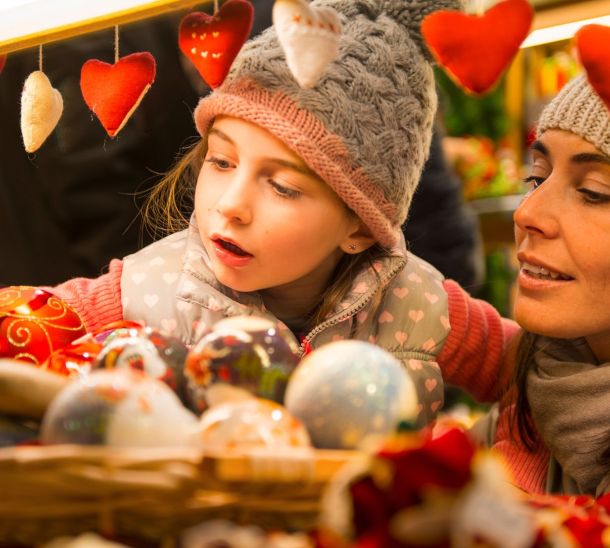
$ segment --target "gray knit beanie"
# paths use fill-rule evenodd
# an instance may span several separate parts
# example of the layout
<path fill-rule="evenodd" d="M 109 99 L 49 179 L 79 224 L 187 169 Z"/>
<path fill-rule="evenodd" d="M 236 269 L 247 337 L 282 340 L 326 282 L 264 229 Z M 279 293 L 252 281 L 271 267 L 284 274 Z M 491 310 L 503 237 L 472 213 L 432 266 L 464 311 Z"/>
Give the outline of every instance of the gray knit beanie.
<path fill-rule="evenodd" d="M 557 95 L 543 111 L 538 122 L 537 132 L 538 136 L 550 129 L 562 129 L 578 135 L 595 146 L 606 155 L 610 157 L 610 113 L 600 97 L 592 88 L 584 75 L 580 75 L 565 85 Z"/>
<path fill-rule="evenodd" d="M 316 0 L 310 6 L 331 6 L 341 15 L 342 32 L 337 56 L 314 87 L 307 89 L 299 87 L 288 67 L 273 27 L 244 45 L 223 85 L 199 103 L 194 115 L 199 134 L 205 135 L 216 115 L 224 114 L 242 118 L 264 127 L 294 150 L 345 202 L 362 219 L 383 246 L 392 247 L 397 241 L 428 154 L 437 102 L 431 59 L 420 33 L 421 20 L 428 14 L 441 9 L 460 9 L 462 0 Z"/>

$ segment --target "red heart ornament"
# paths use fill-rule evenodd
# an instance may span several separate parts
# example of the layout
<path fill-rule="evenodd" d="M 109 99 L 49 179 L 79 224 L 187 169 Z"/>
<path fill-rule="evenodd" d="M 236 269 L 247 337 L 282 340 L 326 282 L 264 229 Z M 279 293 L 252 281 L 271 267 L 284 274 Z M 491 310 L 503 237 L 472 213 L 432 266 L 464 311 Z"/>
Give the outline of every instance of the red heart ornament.
<path fill-rule="evenodd" d="M 82 67 L 80 83 L 83 98 L 90 109 L 98 118 L 110 137 L 114 137 L 123 127 L 135 110 L 155 79 L 156 64 L 154 57 L 148 52 L 142 52 L 129 55 L 120 59 L 113 65 L 94 59 L 86 61 Z"/>
<path fill-rule="evenodd" d="M 599 95 L 610 110 L 610 27 L 596 24 L 591 24 L 582 27 L 575 35 L 576 46 L 580 61 L 586 71 L 588 80 L 590 84 Z"/>
<path fill-rule="evenodd" d="M 6 55 L 0 55 L 0 73 L 1 73 L 5 65 L 7 57 Z"/>
<path fill-rule="evenodd" d="M 435 12 L 424 18 L 421 28 L 425 40 L 436 59 L 457 83 L 471 93 L 482 94 L 490 90 L 510 63 L 529 32 L 533 17 L 533 9 L 527 0 L 503 0 L 481 15 L 474 15 L 448 10 Z"/>
<path fill-rule="evenodd" d="M 212 16 L 201 12 L 194 12 L 185 16 L 180 23 L 179 36 L 179 47 L 184 54 L 195 66 L 201 76 L 210 87 L 214 89 L 220 86 L 226 77 L 234 60 L 250 33 L 253 20 L 253 8 L 250 2 L 246 0 L 227 0 L 221 7 L 216 15 Z"/>

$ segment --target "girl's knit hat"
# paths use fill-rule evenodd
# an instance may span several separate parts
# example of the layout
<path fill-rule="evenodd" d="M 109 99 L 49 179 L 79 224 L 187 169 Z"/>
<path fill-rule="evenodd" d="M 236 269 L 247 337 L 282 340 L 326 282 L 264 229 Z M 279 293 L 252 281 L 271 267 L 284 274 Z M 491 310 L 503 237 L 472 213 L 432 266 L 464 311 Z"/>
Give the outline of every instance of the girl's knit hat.
<path fill-rule="evenodd" d="M 543 111 L 538 122 L 537 132 L 538 136 L 551 129 L 562 129 L 578 135 L 592 144 L 605 154 L 610 157 L 610 113 L 600 97 L 592 88 L 584 75 L 580 75 L 565 85 L 557 95 Z"/>
<path fill-rule="evenodd" d="M 284 142 L 306 162 L 308 166 L 324 180 L 364 222 L 383 246 L 390 247 L 396 244 L 427 157 L 437 103 L 431 59 L 420 33 L 421 22 L 426 15 L 440 9 L 461 9 L 461 0 L 314 0 L 310 6 L 330 6 L 340 14 L 342 26 L 338 55 L 312 89 L 301 89 L 291 73 L 273 27 L 244 45 L 223 85 L 199 103 L 194 115 L 199 134 L 205 135 L 215 116 L 223 114 L 242 118 L 262 126 Z"/>

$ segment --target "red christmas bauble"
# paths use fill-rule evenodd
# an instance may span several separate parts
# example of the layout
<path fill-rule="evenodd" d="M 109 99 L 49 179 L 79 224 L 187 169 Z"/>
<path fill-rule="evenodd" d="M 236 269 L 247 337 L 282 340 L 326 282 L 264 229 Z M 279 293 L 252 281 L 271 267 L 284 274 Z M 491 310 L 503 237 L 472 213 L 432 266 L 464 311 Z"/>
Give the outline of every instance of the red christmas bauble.
<path fill-rule="evenodd" d="M 10 286 L 0 289 L 0 358 L 5 357 L 31 362 L 37 365 L 41 365 L 52 352 L 69 344 L 86 333 L 84 323 L 75 311 L 66 302 L 47 291 L 39 288 L 26 286 Z"/>

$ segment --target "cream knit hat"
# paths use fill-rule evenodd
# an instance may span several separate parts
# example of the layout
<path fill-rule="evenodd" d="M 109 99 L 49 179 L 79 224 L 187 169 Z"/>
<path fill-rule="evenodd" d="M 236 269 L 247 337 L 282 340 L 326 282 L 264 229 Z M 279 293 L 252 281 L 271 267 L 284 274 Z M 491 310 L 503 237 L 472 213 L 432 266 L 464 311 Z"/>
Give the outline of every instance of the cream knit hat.
<path fill-rule="evenodd" d="M 598 148 L 602 152 L 610 157 L 610 113 L 598 94 L 592 89 L 585 76 L 581 75 L 565 85 L 557 95 L 543 111 L 539 119 L 537 131 L 538 137 L 550 129 L 561 129 L 577 134 Z"/>
<path fill-rule="evenodd" d="M 216 115 L 224 114 L 239 117 L 262 126 L 279 138 L 300 156 L 344 201 L 362 219 L 382 245 L 390 248 L 397 242 L 428 153 L 437 102 L 431 59 L 420 33 L 421 20 L 428 14 L 440 9 L 460 9 L 461 0 L 314 0 L 310 6 L 330 6 L 340 13 L 342 28 L 338 54 L 316 85 L 310 89 L 302 89 L 292 76 L 273 27 L 246 44 L 238 56 L 225 83 L 199 103 L 194 115 L 199 133 L 204 136 Z"/>

